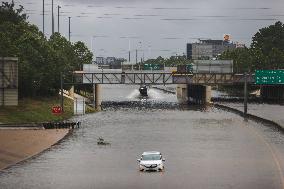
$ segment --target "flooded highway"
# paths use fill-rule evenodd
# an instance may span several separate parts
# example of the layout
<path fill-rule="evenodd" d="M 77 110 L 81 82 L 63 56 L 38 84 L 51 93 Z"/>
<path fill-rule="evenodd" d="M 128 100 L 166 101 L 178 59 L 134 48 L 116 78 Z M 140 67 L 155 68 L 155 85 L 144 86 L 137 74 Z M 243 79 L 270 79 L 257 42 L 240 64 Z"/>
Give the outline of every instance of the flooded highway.
<path fill-rule="evenodd" d="M 110 86 L 106 85 L 102 88 L 104 104 L 103 111 L 98 113 L 75 117 L 74 120 L 82 122 L 82 127 L 74 132 L 59 144 L 31 159 L 0 172 L 0 188 L 48 189 L 52 188 L 63 189 L 67 188 L 122 189 L 134 188 L 139 189 L 149 188 L 180 189 L 185 188 L 204 189 L 208 188 L 213 189 L 231 188 L 242 189 L 283 189 L 284 153 L 284 135 L 275 129 L 260 123 L 250 121 L 246 122 L 240 117 L 232 113 L 217 109 L 213 107 L 208 108 L 197 106 L 182 107 L 177 103 L 175 95 L 166 93 L 153 89 L 149 90 L 149 99 L 139 99 L 138 86 Z M 160 151 L 166 160 L 164 172 L 139 172 L 137 159 L 141 156 L 143 151 Z M 97 139 L 101 137 L 112 144 L 105 146 L 97 146 Z"/>

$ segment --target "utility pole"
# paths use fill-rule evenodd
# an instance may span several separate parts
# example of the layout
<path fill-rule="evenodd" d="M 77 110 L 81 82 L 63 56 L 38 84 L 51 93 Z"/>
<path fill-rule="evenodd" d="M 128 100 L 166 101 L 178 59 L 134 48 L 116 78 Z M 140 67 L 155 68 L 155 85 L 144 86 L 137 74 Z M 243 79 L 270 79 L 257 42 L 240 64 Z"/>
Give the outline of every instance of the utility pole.
<path fill-rule="evenodd" d="M 59 31 L 60 27 L 60 8 L 62 8 L 58 5 L 57 9 L 58 7 L 58 34 L 60 30 Z"/>
<path fill-rule="evenodd" d="M 43 35 L 45 32 L 45 22 L 44 24 L 45 18 L 44 19 L 45 14 L 45 0 L 43 0 Z"/>
<path fill-rule="evenodd" d="M 52 1 L 52 34 L 54 34 L 54 19 L 53 6 L 53 0 Z"/>
<path fill-rule="evenodd" d="M 68 17 L 69 21 L 69 33 L 68 34 L 69 38 L 69 42 L 70 42 L 71 34 L 71 26 L 70 28 L 71 22 L 71 17 Z"/>
<path fill-rule="evenodd" d="M 137 53 L 138 50 L 136 48 L 136 66 L 138 61 L 137 59 L 138 57 L 138 51 Z"/>
<path fill-rule="evenodd" d="M 247 84 L 247 74 L 245 71 L 244 76 L 245 81 L 244 86 L 244 116 L 246 119 L 247 115 L 247 105 L 248 99 Z"/>
<path fill-rule="evenodd" d="M 128 60 L 130 64 L 130 58 L 131 54 L 130 56 L 131 47 L 131 43 L 129 38 L 129 50 L 128 48 L 129 52 L 129 55 Z"/>

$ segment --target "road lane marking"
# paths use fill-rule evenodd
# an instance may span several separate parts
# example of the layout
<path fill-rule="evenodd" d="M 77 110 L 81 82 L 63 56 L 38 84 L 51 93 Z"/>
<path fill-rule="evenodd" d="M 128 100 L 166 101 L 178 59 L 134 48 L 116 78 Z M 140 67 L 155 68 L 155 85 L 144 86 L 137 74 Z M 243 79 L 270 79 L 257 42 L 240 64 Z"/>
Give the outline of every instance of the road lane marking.
<path fill-rule="evenodd" d="M 280 188 L 284 189 L 284 178 L 283 174 L 284 175 L 282 170 L 280 162 L 275 152 L 276 151 L 265 139 L 257 130 L 248 126 L 244 128 L 247 128 L 249 130 L 263 142 L 271 153 L 272 156 L 275 164 L 278 170 L 280 177 L 282 187 Z"/>

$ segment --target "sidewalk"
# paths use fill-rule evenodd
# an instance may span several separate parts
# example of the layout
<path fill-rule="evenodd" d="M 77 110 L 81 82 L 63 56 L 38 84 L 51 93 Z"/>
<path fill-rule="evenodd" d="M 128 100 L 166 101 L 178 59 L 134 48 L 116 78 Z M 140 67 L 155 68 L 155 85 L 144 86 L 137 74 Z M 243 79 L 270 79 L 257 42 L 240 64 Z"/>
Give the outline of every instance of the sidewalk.
<path fill-rule="evenodd" d="M 33 156 L 49 148 L 55 144 L 67 135 L 70 129 L 57 129 L 59 130 L 53 129 L 48 130 L 40 129 L 0 129 L 0 170 L 1 170 Z"/>
<path fill-rule="evenodd" d="M 273 121 L 282 126 L 283 129 L 284 127 L 284 106 L 279 105 L 265 104 L 248 104 L 248 113 L 266 119 Z M 224 105 L 229 107 L 234 108 L 243 112 L 244 108 L 242 103 L 233 103 L 221 102 L 217 104 L 219 104 Z"/>

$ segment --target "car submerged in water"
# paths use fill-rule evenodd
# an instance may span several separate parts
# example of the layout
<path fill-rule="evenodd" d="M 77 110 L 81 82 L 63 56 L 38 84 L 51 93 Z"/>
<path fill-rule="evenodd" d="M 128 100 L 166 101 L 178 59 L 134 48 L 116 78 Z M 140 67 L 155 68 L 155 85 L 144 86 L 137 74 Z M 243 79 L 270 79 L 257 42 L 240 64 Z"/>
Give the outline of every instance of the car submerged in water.
<path fill-rule="evenodd" d="M 139 163 L 139 170 L 142 171 L 163 171 L 164 169 L 164 163 L 165 159 L 163 159 L 162 154 L 160 152 L 154 151 L 149 151 L 147 152 L 143 152 L 143 153 L 140 159 L 137 159 L 137 160 Z"/>

